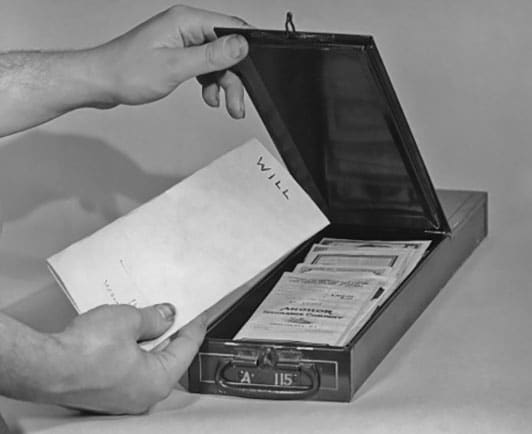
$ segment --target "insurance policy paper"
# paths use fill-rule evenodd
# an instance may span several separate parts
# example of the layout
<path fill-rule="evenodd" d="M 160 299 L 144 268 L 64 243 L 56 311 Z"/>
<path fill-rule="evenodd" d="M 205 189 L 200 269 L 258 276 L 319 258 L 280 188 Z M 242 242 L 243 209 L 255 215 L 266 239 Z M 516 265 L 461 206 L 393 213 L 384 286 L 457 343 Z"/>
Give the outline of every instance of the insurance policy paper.
<path fill-rule="evenodd" d="M 166 334 L 146 347 L 153 347 L 201 313 L 230 294 L 234 289 L 246 287 L 247 283 L 330 222 L 284 167 L 257 140 L 253 139 L 221 157 L 160 195 L 91 235 L 49 258 L 48 262 L 52 272 L 79 313 L 84 312 L 99 305 L 125 303 L 141 307 L 157 303 L 168 302 L 175 304 L 178 313 L 175 323 Z"/>
<path fill-rule="evenodd" d="M 336 277 L 310 274 L 306 275 L 289 272 L 285 272 L 279 281 L 234 338 L 236 340 L 262 340 L 293 341 L 336 346 L 340 344 L 342 338 L 356 322 L 359 316 L 371 302 L 372 297 L 377 293 L 381 282 L 373 277 Z"/>

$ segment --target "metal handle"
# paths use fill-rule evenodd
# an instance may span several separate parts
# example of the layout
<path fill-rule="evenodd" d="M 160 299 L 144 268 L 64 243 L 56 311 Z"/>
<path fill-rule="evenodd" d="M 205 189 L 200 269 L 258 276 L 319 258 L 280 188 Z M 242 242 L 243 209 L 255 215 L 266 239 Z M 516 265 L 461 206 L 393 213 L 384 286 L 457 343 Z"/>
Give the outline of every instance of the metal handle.
<path fill-rule="evenodd" d="M 224 392 L 230 395 L 251 398 L 287 400 L 294 399 L 302 399 L 311 396 L 319 390 L 320 384 L 320 376 L 318 371 L 314 365 L 307 366 L 301 365 L 295 366 L 294 369 L 302 376 L 307 377 L 310 381 L 309 385 L 278 386 L 265 384 L 263 385 L 242 383 L 234 381 L 228 380 L 225 375 L 227 369 L 239 366 L 232 360 L 225 362 L 220 362 L 217 367 L 215 375 L 215 382 L 219 390 Z"/>

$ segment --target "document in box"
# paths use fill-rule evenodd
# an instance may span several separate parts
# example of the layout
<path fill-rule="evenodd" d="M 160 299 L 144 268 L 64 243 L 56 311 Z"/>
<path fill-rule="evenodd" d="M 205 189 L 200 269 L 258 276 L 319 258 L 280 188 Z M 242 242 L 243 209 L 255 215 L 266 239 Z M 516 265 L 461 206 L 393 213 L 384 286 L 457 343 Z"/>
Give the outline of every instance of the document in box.
<path fill-rule="evenodd" d="M 238 288 L 249 288 L 249 282 L 312 235 L 328 225 L 328 220 L 290 174 L 257 140 L 253 139 L 223 156 L 150 201 L 84 239 L 71 245 L 48 259 L 50 269 L 79 313 L 104 304 L 128 303 L 140 307 L 157 303 L 168 302 L 175 304 L 178 313 L 174 325 L 164 336 L 144 346 L 151 348 Z M 211 320 L 220 312 L 215 312 L 211 308 L 209 312 Z"/>
<path fill-rule="evenodd" d="M 234 340 L 270 340 L 303 342 L 336 346 L 340 344 L 342 338 L 369 304 L 379 288 L 380 282 L 373 277 L 338 277 L 318 275 L 303 275 L 295 273 L 285 272 L 279 281 L 246 323 L 235 336 Z"/>

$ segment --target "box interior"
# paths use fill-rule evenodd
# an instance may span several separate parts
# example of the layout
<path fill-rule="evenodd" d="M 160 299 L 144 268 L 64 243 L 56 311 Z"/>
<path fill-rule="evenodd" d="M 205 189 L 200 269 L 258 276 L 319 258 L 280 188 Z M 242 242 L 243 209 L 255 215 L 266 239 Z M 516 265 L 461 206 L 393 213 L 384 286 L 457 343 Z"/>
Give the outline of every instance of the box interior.
<path fill-rule="evenodd" d="M 212 324 L 207 335 L 209 339 L 231 340 L 245 323 L 276 284 L 284 272 L 291 271 L 298 263 L 302 262 L 312 245 L 325 237 L 343 238 L 369 240 L 431 240 L 432 242 L 425 256 L 420 262 L 412 273 L 415 273 L 424 261 L 437 247 L 446 235 L 425 233 L 400 233 L 389 231 L 368 231 L 356 226 L 332 224 L 299 246 L 245 295 Z M 401 290 L 408 276 L 384 304 L 378 309 L 354 338 L 351 343 L 372 323 Z M 315 345 L 320 348 L 324 345 Z M 251 341 L 238 341 L 242 342 L 253 342 Z"/>

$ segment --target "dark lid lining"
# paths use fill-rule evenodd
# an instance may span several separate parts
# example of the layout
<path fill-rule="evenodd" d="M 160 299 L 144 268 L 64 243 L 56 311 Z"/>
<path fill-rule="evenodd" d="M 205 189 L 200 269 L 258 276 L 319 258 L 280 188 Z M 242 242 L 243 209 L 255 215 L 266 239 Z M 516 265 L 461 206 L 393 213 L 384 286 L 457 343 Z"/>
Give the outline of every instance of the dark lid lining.
<path fill-rule="evenodd" d="M 265 125 L 291 173 L 334 223 L 346 223 L 399 229 L 403 228 L 442 232 L 449 232 L 447 223 L 410 130 L 371 37 L 352 35 L 337 35 L 313 33 L 291 33 L 250 29 L 216 29 L 217 34 L 239 33 L 246 37 L 250 45 L 249 56 L 234 69 L 241 77 Z"/>

